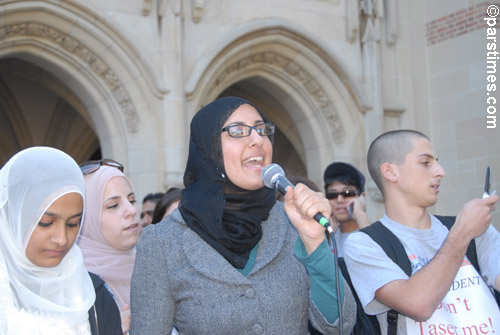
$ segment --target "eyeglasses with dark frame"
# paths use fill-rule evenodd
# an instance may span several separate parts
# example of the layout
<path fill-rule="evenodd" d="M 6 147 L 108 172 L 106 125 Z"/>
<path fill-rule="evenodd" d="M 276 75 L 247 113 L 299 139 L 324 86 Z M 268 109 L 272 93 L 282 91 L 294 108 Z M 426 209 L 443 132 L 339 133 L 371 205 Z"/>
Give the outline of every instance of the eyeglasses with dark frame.
<path fill-rule="evenodd" d="M 332 191 L 327 191 L 326 193 L 326 197 L 327 199 L 332 200 L 332 199 L 337 200 L 339 195 L 340 195 L 344 198 L 348 198 L 358 196 L 360 193 L 356 190 L 345 190 L 340 192 Z"/>
<path fill-rule="evenodd" d="M 251 126 L 243 124 L 237 124 L 229 125 L 221 129 L 224 133 L 225 130 L 229 136 L 237 138 L 250 136 L 252 129 L 253 129 L 261 136 L 269 136 L 274 134 L 275 130 L 275 125 L 270 122 L 264 122 L 258 124 L 254 126 Z"/>
<path fill-rule="evenodd" d="M 97 160 L 87 161 L 80 164 L 79 166 L 84 176 L 85 175 L 91 174 L 95 172 L 102 166 L 107 166 L 114 167 L 121 171 L 122 172 L 124 172 L 124 166 L 120 163 L 114 160 L 110 159 L 104 159 L 100 160 Z"/>

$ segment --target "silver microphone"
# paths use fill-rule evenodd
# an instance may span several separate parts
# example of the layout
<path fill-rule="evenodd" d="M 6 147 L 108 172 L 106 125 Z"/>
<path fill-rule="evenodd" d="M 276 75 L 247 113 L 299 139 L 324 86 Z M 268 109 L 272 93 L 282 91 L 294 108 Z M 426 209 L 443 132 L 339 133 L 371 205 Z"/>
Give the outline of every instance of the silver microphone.
<path fill-rule="evenodd" d="M 286 188 L 290 185 L 293 189 L 294 186 L 285 176 L 284 170 L 277 164 L 274 163 L 269 165 L 262 169 L 261 174 L 261 178 L 263 182 L 266 187 L 278 190 L 280 193 L 285 194 L 286 192 Z"/>
<path fill-rule="evenodd" d="M 261 178 L 263 182 L 266 187 L 278 190 L 280 193 L 285 194 L 288 186 L 294 187 L 294 185 L 285 177 L 284 170 L 277 164 L 274 163 L 269 165 L 262 169 L 261 174 Z M 329 222 L 322 214 L 318 212 L 314 217 L 315 220 L 330 231 L 331 229 Z"/>

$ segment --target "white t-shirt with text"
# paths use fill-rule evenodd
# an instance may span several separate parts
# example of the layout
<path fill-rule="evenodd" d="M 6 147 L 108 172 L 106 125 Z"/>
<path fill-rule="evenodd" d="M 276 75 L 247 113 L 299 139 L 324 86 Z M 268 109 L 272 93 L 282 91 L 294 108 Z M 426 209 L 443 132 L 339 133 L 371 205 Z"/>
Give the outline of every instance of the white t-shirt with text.
<path fill-rule="evenodd" d="M 344 244 L 344 258 L 350 274 L 351 279 L 365 310 L 368 314 L 377 315 L 383 335 L 387 333 L 387 315 L 388 307 L 374 299 L 376 290 L 392 281 L 401 279 L 405 280 L 409 278 L 401 268 L 390 259 L 379 245 L 363 232 L 357 232 L 350 235 Z M 408 227 L 398 223 L 384 216 L 380 221 L 399 238 L 405 249 L 412 265 L 412 273 L 418 271 L 433 259 L 450 231 L 438 219 L 431 215 L 431 229 L 421 230 Z M 483 278 L 486 278 L 488 285 L 493 286 L 495 279 L 500 273 L 500 235 L 494 227 L 490 226 L 487 231 L 476 239 L 476 245 L 479 265 Z M 407 334 L 406 317 L 399 315 L 398 322 L 398 334 Z M 457 330 L 455 333 L 452 328 L 443 332 L 437 329 L 435 334 L 463 334 Z M 482 298 L 490 301 L 498 309 L 492 295 L 489 294 Z M 477 318 L 471 313 L 466 313 L 460 318 Z M 480 320 L 470 320 L 480 322 L 477 327 L 482 326 Z M 495 333 L 500 333 L 500 329 L 495 329 Z M 469 261 L 464 258 L 465 265 Z M 490 322 L 486 317 L 485 321 Z M 474 272 L 474 267 L 470 266 Z"/>

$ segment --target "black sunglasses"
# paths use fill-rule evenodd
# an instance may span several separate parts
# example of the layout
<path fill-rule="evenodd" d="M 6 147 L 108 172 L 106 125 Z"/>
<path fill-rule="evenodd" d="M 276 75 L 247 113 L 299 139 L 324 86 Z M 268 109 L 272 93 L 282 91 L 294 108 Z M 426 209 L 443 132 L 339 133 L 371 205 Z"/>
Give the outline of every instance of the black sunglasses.
<path fill-rule="evenodd" d="M 97 160 L 87 161 L 80 164 L 79 166 L 84 176 L 93 173 L 98 170 L 101 166 L 107 166 L 114 167 L 121 171 L 122 172 L 124 172 L 124 166 L 120 163 L 111 159 L 104 159 L 100 160 Z"/>
<path fill-rule="evenodd" d="M 356 190 L 345 190 L 341 192 L 331 191 L 330 191 L 326 193 L 326 198 L 330 200 L 332 199 L 337 200 L 338 196 L 340 195 L 344 198 L 348 198 L 358 196 L 359 194 L 360 193 Z"/>

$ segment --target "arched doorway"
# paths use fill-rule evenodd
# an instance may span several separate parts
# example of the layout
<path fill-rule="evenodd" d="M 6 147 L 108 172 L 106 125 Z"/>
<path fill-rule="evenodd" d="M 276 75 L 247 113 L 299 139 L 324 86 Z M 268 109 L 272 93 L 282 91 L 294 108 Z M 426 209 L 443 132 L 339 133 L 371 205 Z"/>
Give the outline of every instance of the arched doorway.
<path fill-rule="evenodd" d="M 364 107 L 357 97 L 344 68 L 334 61 L 334 57 L 314 43 L 289 27 L 284 27 L 288 24 L 282 22 L 278 25 L 271 25 L 255 30 L 255 26 L 251 25 L 220 39 L 226 42 L 216 49 L 208 62 L 200 63 L 187 82 L 188 111 L 197 111 L 200 107 L 222 95 L 235 95 L 244 97 L 255 103 L 268 114 L 277 125 L 278 137 L 275 149 L 275 161 L 281 161 L 291 173 L 306 176 L 318 185 L 322 185 L 322 174 L 325 167 L 334 160 L 346 160 L 362 166 L 365 162 L 365 132 L 362 113 Z M 194 115 L 188 115 L 188 119 Z"/>
<path fill-rule="evenodd" d="M 229 87 L 219 96 L 237 96 L 242 97 L 256 104 L 276 125 L 276 132 L 274 139 L 273 162 L 278 164 L 283 167 L 287 176 L 307 177 L 307 172 L 306 167 L 301 157 L 304 157 L 304 149 L 298 133 L 298 129 L 294 125 L 287 112 L 285 106 L 276 98 L 283 94 L 279 87 L 273 85 L 257 77 L 252 78 L 248 78 Z"/>
<path fill-rule="evenodd" d="M 26 60 L 18 58 L 5 58 L 0 60 L 0 117 L 1 149 L 0 166 L 4 164 L 10 157 L 18 151 L 30 146 L 51 146 L 62 150 L 70 154 L 75 160 L 79 162 L 98 156 L 100 151 L 100 145 L 93 126 L 92 121 L 84 105 L 76 95 L 70 90 L 66 84 L 43 68 Z"/>
<path fill-rule="evenodd" d="M 2 8 L 0 30 L 0 66 L 5 70 L 1 73 L 0 92 L 8 98 L 1 107 L 0 118 L 8 129 L 0 144 L 0 159 L 5 160 L 24 147 L 35 145 L 50 145 L 63 149 L 79 161 L 102 155 L 122 162 L 126 167 L 127 174 L 138 186 L 136 190 L 139 195 L 158 183 L 152 176 L 159 176 L 159 167 L 154 164 L 146 174 L 140 164 L 144 159 L 144 149 L 158 142 L 158 133 L 153 120 L 141 116 L 157 110 L 166 91 L 162 81 L 142 53 L 105 18 L 82 5 L 70 2 L 25 2 L 11 3 Z M 26 96 L 38 96 L 44 102 L 37 105 L 34 100 L 24 102 Z M 156 151 L 149 149 L 150 157 L 156 157 Z M 149 182 L 138 182 L 145 179 Z"/>

